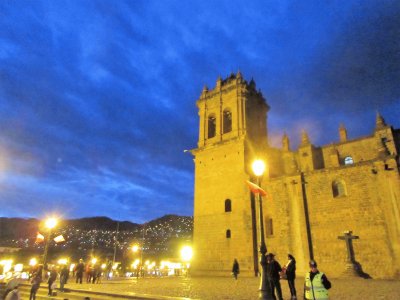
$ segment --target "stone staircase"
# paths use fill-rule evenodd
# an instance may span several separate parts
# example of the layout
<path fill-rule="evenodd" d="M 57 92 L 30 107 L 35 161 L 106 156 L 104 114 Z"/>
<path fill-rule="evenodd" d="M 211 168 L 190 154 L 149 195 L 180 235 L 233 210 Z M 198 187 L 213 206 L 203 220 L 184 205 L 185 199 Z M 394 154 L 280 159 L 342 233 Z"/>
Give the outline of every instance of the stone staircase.
<path fill-rule="evenodd" d="M 61 292 L 57 289 L 54 291 L 52 296 L 48 296 L 48 291 L 47 284 L 42 283 L 36 295 L 36 300 L 83 300 L 88 297 L 91 300 L 104 300 L 108 299 L 125 300 L 129 299 L 156 300 L 188 300 L 188 298 L 172 297 L 165 296 L 145 295 L 136 294 L 130 293 L 129 295 L 119 294 L 114 294 L 102 292 L 98 292 L 88 291 L 69 289 L 65 289 L 65 292 Z M 29 300 L 31 285 L 27 283 L 25 284 L 20 284 L 19 288 L 21 300 Z"/>
<path fill-rule="evenodd" d="M 36 300 L 48 300 L 52 299 L 57 300 L 62 300 L 66 299 L 73 300 L 82 300 L 86 297 L 88 297 L 92 300 L 97 299 L 102 300 L 106 299 L 110 299 L 110 297 L 106 297 L 99 295 L 91 295 L 84 292 L 74 292 L 66 290 L 65 292 L 61 292 L 57 289 L 53 291 L 53 296 L 48 296 L 48 291 L 47 284 L 42 283 L 36 295 Z M 20 284 L 19 288 L 21 299 L 26 300 L 24 299 L 29 299 L 31 286 L 30 284 Z"/>

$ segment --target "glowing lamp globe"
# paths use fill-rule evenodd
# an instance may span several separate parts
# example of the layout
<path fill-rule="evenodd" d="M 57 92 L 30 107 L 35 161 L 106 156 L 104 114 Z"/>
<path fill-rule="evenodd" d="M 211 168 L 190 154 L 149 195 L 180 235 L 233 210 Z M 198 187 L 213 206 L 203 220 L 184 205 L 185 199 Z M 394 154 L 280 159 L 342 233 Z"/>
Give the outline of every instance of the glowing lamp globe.
<path fill-rule="evenodd" d="M 53 218 L 50 218 L 45 221 L 45 226 L 49 229 L 53 229 L 57 224 L 57 219 Z"/>
<path fill-rule="evenodd" d="M 253 162 L 252 167 L 253 173 L 257 176 L 262 176 L 264 173 L 266 167 L 264 161 L 258 159 Z"/>
<path fill-rule="evenodd" d="M 181 249 L 181 258 L 185 261 L 189 261 L 191 260 L 193 256 L 193 252 L 192 247 L 188 246 L 186 246 Z"/>

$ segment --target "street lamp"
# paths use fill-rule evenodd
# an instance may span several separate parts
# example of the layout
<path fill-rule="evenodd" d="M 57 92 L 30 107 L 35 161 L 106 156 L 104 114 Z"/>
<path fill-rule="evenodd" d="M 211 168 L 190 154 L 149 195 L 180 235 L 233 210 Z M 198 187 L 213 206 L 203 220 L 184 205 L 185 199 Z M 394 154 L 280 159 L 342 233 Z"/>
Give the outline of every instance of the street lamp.
<path fill-rule="evenodd" d="M 184 246 L 181 250 L 180 252 L 181 256 L 181 258 L 184 260 L 182 261 L 188 262 L 192 259 L 193 255 L 193 251 L 191 246 Z"/>
<path fill-rule="evenodd" d="M 263 211 L 262 204 L 262 197 L 261 193 L 258 193 L 259 201 L 259 213 L 260 235 L 260 247 L 259 251 L 261 256 L 260 258 L 261 272 L 261 277 L 259 290 L 261 299 L 273 299 L 271 290 L 270 286 L 267 281 L 266 274 L 266 268 L 267 264 L 266 259 L 267 247 L 265 242 L 264 231 Z M 253 162 L 252 167 L 253 172 L 257 179 L 257 184 L 261 189 L 261 178 L 265 171 L 266 167 L 264 161 L 258 159 Z"/>
<path fill-rule="evenodd" d="M 190 265 L 190 261 L 192 260 L 193 254 L 193 250 L 191 246 L 184 246 L 181 250 L 180 252 L 182 260 L 185 262 L 186 272 L 186 276 L 188 276 Z"/>
<path fill-rule="evenodd" d="M 45 226 L 49 231 L 45 247 L 44 251 L 43 260 L 43 266 L 47 265 L 46 264 L 47 255 L 50 241 L 52 232 L 52 229 L 57 225 L 58 221 L 56 218 L 48 218 L 45 222 Z"/>
<path fill-rule="evenodd" d="M 132 250 L 134 253 L 138 252 L 139 248 L 140 247 L 136 244 L 132 246 Z"/>
<path fill-rule="evenodd" d="M 140 260 L 139 259 L 135 260 L 135 263 L 134 263 L 136 271 L 136 277 L 139 278 L 139 273 L 142 272 L 143 268 L 143 245 L 135 244 L 131 247 L 133 253 L 137 254 L 136 253 L 140 250 L 139 249 L 141 250 L 141 255 Z M 139 263 L 139 261 L 140 262 L 140 266 Z M 144 277 L 144 272 L 143 275 Z M 139 268 L 138 266 L 139 265 Z"/>

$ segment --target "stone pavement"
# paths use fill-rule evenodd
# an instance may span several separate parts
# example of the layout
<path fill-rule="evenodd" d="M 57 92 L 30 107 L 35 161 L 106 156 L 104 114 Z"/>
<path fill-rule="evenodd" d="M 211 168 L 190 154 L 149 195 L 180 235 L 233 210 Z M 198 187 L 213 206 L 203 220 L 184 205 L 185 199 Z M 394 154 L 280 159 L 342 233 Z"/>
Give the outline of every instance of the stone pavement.
<path fill-rule="evenodd" d="M 259 278 L 240 278 L 236 282 L 233 278 L 225 277 L 169 277 L 167 278 L 135 278 L 120 280 L 103 281 L 99 284 L 75 284 L 72 277 L 66 288 L 112 293 L 124 295 L 128 295 L 132 293 L 141 294 L 177 297 L 183 297 L 195 299 L 234 299 L 241 300 L 258 299 L 258 294 Z M 332 288 L 330 291 L 330 299 L 336 299 L 389 300 L 400 299 L 400 281 L 388 280 L 379 280 L 355 278 L 350 280 L 342 279 L 330 279 L 332 283 Z M 296 280 L 296 286 L 298 293 L 299 299 L 302 299 L 303 287 L 304 280 L 301 278 Z M 290 294 L 286 280 L 281 281 L 284 299 L 290 299 Z"/>

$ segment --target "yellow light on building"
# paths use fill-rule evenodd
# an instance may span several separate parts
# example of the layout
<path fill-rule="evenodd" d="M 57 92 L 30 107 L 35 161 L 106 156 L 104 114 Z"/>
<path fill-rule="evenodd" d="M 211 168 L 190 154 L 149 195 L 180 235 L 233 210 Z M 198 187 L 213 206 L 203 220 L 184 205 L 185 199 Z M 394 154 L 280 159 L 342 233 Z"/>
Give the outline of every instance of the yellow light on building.
<path fill-rule="evenodd" d="M 37 259 L 35 258 L 31 258 L 29 262 L 29 265 L 33 267 L 33 266 L 37 265 Z"/>
<path fill-rule="evenodd" d="M 10 260 L 4 260 L 0 261 L 0 265 L 3 265 L 3 272 L 6 273 L 10 271 L 12 266 L 13 260 L 9 259 Z"/>
<path fill-rule="evenodd" d="M 17 272 L 22 272 L 23 270 L 23 264 L 16 264 L 14 267 L 14 271 Z"/>
<path fill-rule="evenodd" d="M 105 270 L 104 269 L 106 268 L 106 264 L 104 262 L 101 266 L 101 269 Z"/>
<path fill-rule="evenodd" d="M 139 250 L 139 246 L 135 244 L 135 245 L 132 246 L 132 250 L 133 252 L 137 252 Z"/>
<path fill-rule="evenodd" d="M 66 265 L 68 261 L 68 259 L 64 258 L 62 258 L 58 260 L 58 264 L 61 265 Z"/>
<path fill-rule="evenodd" d="M 92 264 L 96 264 L 97 260 L 97 258 L 92 258 L 91 262 Z"/>
<path fill-rule="evenodd" d="M 181 252 L 180 252 L 182 260 L 186 261 L 190 261 L 192 259 L 193 255 L 193 251 L 191 246 L 184 246 L 181 250 Z"/>
<path fill-rule="evenodd" d="M 165 261 L 161 261 L 160 264 L 160 269 L 164 269 L 165 265 L 166 267 L 166 262 Z"/>

